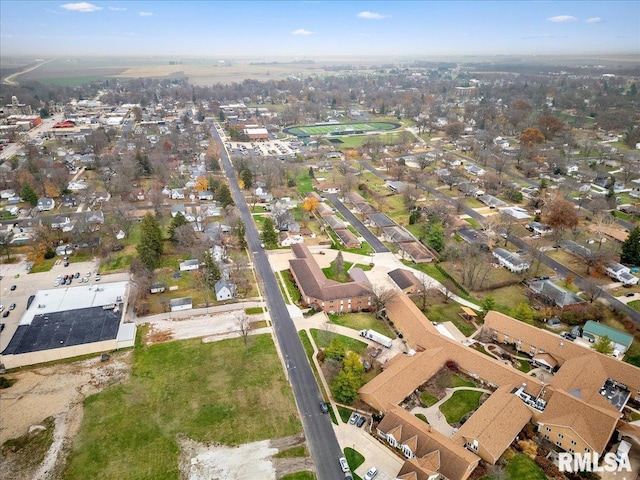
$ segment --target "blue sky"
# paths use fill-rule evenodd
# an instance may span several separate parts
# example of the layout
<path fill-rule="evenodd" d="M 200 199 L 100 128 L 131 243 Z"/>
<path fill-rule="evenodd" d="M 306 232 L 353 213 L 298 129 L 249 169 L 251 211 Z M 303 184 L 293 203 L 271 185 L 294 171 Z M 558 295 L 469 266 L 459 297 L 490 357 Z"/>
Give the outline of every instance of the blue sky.
<path fill-rule="evenodd" d="M 274 1 L 93 1 L 89 2 L 0 0 L 0 55 L 173 55 L 214 57 L 263 56 L 283 56 L 305 58 L 317 56 L 410 55 L 424 56 L 457 55 L 640 54 L 640 0 L 612 1 L 433 1 Z"/>

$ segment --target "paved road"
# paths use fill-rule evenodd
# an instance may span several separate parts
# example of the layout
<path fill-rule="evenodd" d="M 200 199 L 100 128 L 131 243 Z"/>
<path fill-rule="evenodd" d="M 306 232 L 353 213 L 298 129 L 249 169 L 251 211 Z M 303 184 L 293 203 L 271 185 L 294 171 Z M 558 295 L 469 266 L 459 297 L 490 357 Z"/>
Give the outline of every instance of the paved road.
<path fill-rule="evenodd" d="M 288 375 L 300 414 L 308 446 L 316 468 L 316 475 L 319 480 L 335 480 L 344 477 L 337 460 L 342 454 L 329 416 L 321 413 L 319 407 L 322 396 L 301 343 L 295 326 L 290 316 L 275 277 L 272 271 L 266 254 L 260 246 L 260 238 L 247 204 L 238 185 L 233 168 L 221 138 L 216 128 L 212 126 L 211 133 L 220 146 L 221 156 L 221 165 L 229 181 L 231 192 L 236 206 L 239 210 L 246 229 L 246 237 L 248 245 L 253 254 L 253 262 L 262 284 L 262 288 L 273 325 L 277 342 L 286 365 Z"/>
<path fill-rule="evenodd" d="M 371 246 L 376 253 L 385 253 L 390 251 L 351 211 L 339 200 L 337 194 L 324 194 L 325 197 L 330 200 L 335 207 L 344 217 L 360 234 Z"/>
<path fill-rule="evenodd" d="M 566 277 L 570 273 L 573 275 L 575 284 L 583 291 L 589 291 L 593 288 L 592 283 L 575 272 L 543 253 L 540 257 L 540 262 L 552 269 L 557 273 Z M 640 313 L 619 300 L 605 290 L 598 288 L 598 298 L 604 300 L 612 307 L 622 312 L 631 318 L 636 324 L 640 325 Z M 446 195 L 435 189 L 424 184 L 420 184 L 419 187 L 433 195 L 459 207 L 457 200 Z M 518 237 L 510 234 L 509 241 L 518 248 L 528 252 L 533 253 L 535 247 Z M 461 208 L 464 213 L 477 220 L 481 220 L 485 217 L 471 208 L 463 204 Z M 367 162 L 361 162 L 366 168 L 380 178 L 386 180 L 388 177 Z"/>

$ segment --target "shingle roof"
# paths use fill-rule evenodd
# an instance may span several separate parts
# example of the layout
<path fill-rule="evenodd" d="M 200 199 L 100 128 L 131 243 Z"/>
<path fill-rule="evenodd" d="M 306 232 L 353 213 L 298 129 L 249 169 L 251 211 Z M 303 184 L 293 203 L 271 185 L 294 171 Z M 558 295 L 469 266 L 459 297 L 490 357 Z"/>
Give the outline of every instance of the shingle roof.
<path fill-rule="evenodd" d="M 569 291 L 568 291 L 548 280 L 529 281 L 529 288 L 555 305 L 559 307 L 563 307 L 586 302 L 583 299 Z"/>
<path fill-rule="evenodd" d="M 497 389 L 460 428 L 452 438 L 458 441 L 463 445 L 467 442 L 471 443 L 477 439 L 479 446 L 491 456 L 483 460 L 494 464 L 509 446 L 525 425 L 532 417 L 532 413 L 519 397 L 511 393 L 512 386 L 504 386 Z"/>
<path fill-rule="evenodd" d="M 429 425 L 398 406 L 390 406 L 388 412 L 380 423 L 378 429 L 385 433 L 401 425 L 401 437 L 396 439 L 402 443 L 417 436 L 417 449 L 414 453 L 416 458 L 411 462 L 417 468 L 421 470 L 426 467 L 429 471 L 434 465 L 433 451 L 438 453 L 440 467 L 439 472 L 450 480 L 465 480 L 479 463 L 479 457 L 461 446 L 454 443 L 448 438 L 438 432 Z M 428 457 L 422 461 L 423 456 Z"/>
<path fill-rule="evenodd" d="M 408 255 L 416 262 L 426 262 L 431 261 L 434 257 L 428 249 L 418 242 L 414 241 L 409 242 L 404 242 L 399 245 L 400 249 Z"/>
<path fill-rule="evenodd" d="M 297 258 L 289 260 L 290 266 L 299 284 L 299 288 L 303 291 L 303 294 L 320 300 L 327 301 L 345 298 L 351 298 L 372 295 L 372 290 L 367 286 L 357 282 L 351 282 L 341 283 L 333 280 L 327 279 L 323 272 L 312 256 L 308 248 L 303 244 L 294 244 L 291 249 Z"/>
<path fill-rule="evenodd" d="M 404 290 L 413 286 L 420 287 L 423 285 L 420 281 L 411 271 L 399 268 L 388 272 L 388 275 L 401 290 Z"/>

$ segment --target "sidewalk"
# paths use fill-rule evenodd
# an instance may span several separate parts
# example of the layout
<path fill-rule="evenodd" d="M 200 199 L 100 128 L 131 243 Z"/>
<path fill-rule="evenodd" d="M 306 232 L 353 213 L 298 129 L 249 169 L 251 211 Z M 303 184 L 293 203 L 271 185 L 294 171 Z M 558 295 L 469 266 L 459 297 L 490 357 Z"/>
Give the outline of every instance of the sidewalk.
<path fill-rule="evenodd" d="M 430 407 L 416 407 L 411 410 L 411 414 L 422 413 L 427 419 L 429 424 L 435 428 L 439 432 L 449 438 L 453 436 L 457 430 L 457 429 L 448 424 L 445 417 L 440 410 L 440 406 L 450 398 L 457 391 L 461 390 L 478 391 L 490 394 L 492 393 L 490 390 L 473 387 L 455 387 L 455 388 L 446 388 L 446 395 L 434 405 Z"/>

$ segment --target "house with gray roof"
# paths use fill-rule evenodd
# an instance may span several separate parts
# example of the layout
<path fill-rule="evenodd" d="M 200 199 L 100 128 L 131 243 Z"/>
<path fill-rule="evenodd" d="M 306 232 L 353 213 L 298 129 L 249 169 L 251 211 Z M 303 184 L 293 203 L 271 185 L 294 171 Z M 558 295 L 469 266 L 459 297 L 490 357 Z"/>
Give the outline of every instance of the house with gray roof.
<path fill-rule="evenodd" d="M 492 252 L 492 254 L 498 261 L 500 265 L 506 268 L 510 271 L 514 273 L 521 273 L 530 268 L 530 264 L 517 254 L 506 250 L 502 248 L 495 248 Z"/>
<path fill-rule="evenodd" d="M 582 298 L 571 292 L 566 290 L 558 285 L 547 279 L 544 280 L 538 280 L 529 282 L 528 286 L 536 295 L 540 300 L 549 305 L 565 308 L 586 302 Z"/>

